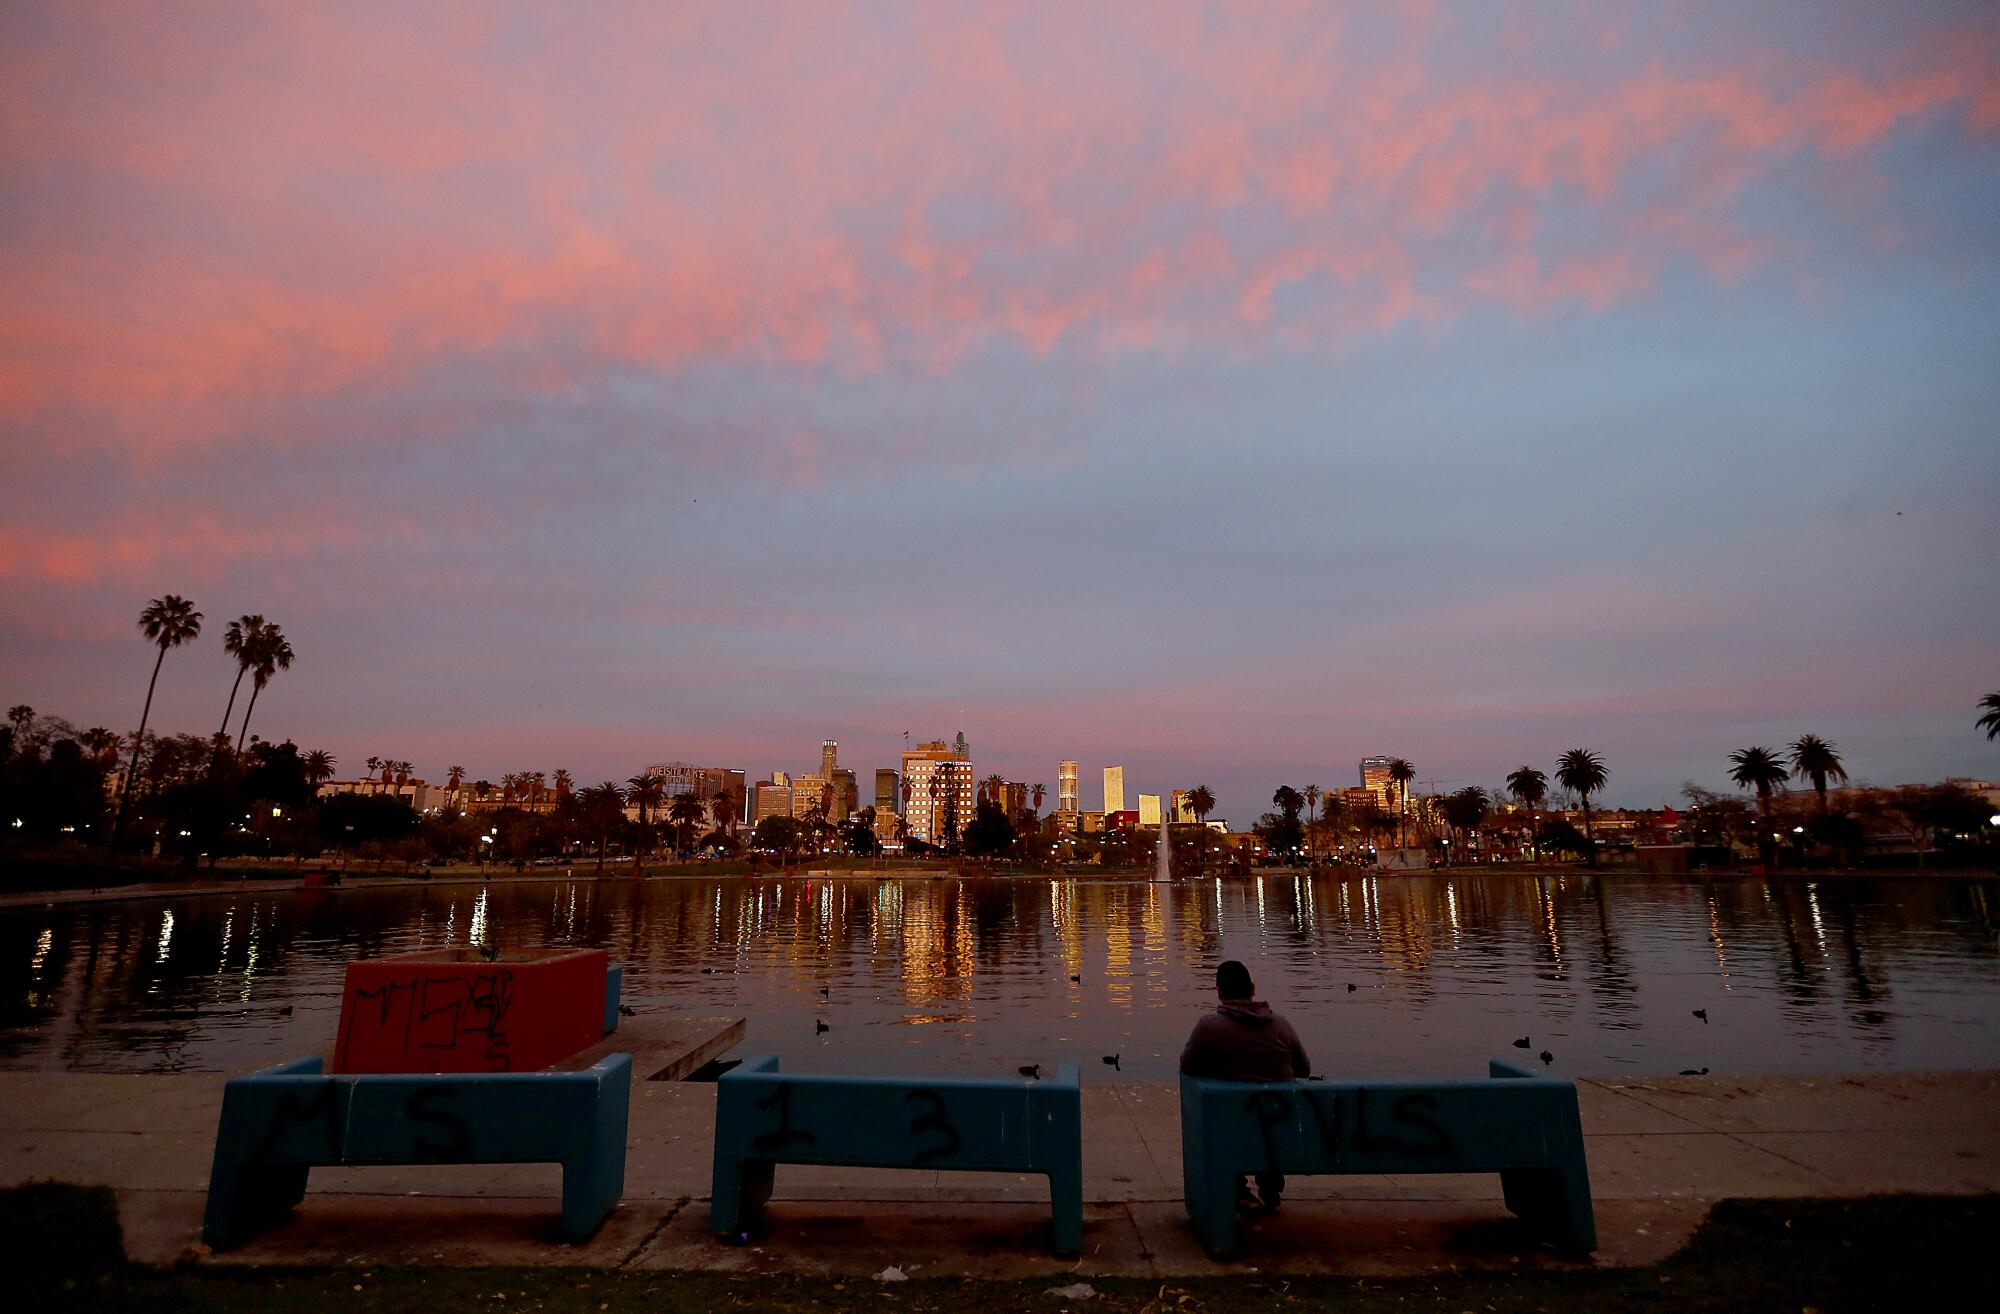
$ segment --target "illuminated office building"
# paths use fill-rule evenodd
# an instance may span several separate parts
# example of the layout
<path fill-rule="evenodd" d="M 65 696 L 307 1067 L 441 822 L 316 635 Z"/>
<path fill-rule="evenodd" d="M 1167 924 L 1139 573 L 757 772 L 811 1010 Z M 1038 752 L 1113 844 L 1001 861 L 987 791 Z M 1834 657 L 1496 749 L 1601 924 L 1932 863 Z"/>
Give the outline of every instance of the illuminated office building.
<path fill-rule="evenodd" d="M 1122 766 L 1103 768 L 1103 810 L 1106 814 L 1125 811 L 1124 770 Z"/>
<path fill-rule="evenodd" d="M 1064 760 L 1059 763 L 1057 801 L 1057 811 L 1064 813 L 1074 813 L 1079 811 L 1077 762 L 1073 760 Z"/>

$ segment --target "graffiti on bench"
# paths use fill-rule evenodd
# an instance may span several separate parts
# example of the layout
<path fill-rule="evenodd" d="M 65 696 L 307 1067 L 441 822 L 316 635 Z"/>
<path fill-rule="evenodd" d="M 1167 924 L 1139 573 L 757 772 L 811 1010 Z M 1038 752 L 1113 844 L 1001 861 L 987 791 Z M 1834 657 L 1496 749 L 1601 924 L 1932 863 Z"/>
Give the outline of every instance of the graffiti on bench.
<path fill-rule="evenodd" d="M 515 999 L 515 973 L 505 968 L 425 973 L 372 987 L 356 985 L 345 1002 L 339 1046 L 342 1067 L 427 1069 L 437 1065 L 440 1054 L 450 1054 L 459 1060 L 450 1067 L 501 1072 L 513 1070 L 508 1018 Z"/>
<path fill-rule="evenodd" d="M 1346 1147 L 1363 1154 L 1388 1152 L 1415 1159 L 1451 1155 L 1457 1150 L 1453 1137 L 1433 1116 L 1438 1110 L 1436 1095 L 1423 1091 L 1396 1092 L 1387 1113 L 1387 1125 L 1383 1125 L 1379 1094 L 1371 1113 L 1370 1092 L 1366 1088 L 1350 1090 L 1296 1090 L 1254 1091 L 1246 1097 L 1246 1106 L 1257 1125 L 1268 1162 L 1277 1163 L 1278 1153 L 1272 1130 L 1292 1122 L 1294 1098 L 1303 1104 L 1329 1158 L 1338 1159 Z M 1345 1112 L 1352 1107 L 1351 1125 Z"/>

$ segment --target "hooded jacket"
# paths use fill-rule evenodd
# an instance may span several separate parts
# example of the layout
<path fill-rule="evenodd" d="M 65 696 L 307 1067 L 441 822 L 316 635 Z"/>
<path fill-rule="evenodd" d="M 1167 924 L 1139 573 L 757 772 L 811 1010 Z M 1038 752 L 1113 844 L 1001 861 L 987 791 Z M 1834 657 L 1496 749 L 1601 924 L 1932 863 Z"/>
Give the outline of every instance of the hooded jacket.
<path fill-rule="evenodd" d="M 1225 1080 L 1278 1081 L 1301 1079 L 1310 1074 L 1309 1059 L 1291 1025 L 1261 1000 L 1228 1000 L 1197 1022 L 1180 1056 L 1180 1071 L 1188 1075 Z"/>

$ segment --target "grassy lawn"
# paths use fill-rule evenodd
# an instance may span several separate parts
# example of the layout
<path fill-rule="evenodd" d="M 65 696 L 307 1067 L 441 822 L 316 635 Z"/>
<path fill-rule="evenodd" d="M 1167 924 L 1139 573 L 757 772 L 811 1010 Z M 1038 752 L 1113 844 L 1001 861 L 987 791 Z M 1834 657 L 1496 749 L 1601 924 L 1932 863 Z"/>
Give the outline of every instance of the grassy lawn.
<path fill-rule="evenodd" d="M 1600 1272 L 1493 1274 L 1383 1280 L 1246 1276 L 1195 1280 L 1088 1279 L 1097 1297 L 1080 1301 L 1047 1294 L 1059 1281 L 919 1280 L 887 1285 L 869 1280 L 559 1269 L 401 1269 L 145 1268 L 125 1263 L 109 1191 L 38 1184 L 0 1192 L 0 1259 L 24 1309 L 134 1312 L 251 1311 L 476 1311 L 676 1314 L 739 1309 L 791 1311 L 1117 1311 L 1140 1314 L 1176 1311 L 1450 1311 L 1791 1311 L 1954 1310 L 1990 1300 L 1991 1267 L 1983 1248 L 2000 1228 L 2000 1198 L 1885 1197 L 1854 1201 L 1733 1201 L 1720 1204 L 1686 1250 L 1657 1268 Z"/>

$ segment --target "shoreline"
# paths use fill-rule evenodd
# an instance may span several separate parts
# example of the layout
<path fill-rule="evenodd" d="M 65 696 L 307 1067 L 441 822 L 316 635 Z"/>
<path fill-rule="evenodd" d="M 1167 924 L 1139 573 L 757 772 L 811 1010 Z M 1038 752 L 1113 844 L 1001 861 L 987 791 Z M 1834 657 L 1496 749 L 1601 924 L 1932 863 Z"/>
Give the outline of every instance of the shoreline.
<path fill-rule="evenodd" d="M 345 872 L 339 885 L 309 885 L 306 876 L 274 878 L 246 871 L 229 880 L 218 872 L 201 881 L 151 881 L 103 887 L 72 886 L 0 892 L 0 911 L 27 907 L 235 895 L 251 892 L 276 894 L 337 893 L 341 891 L 556 883 L 580 881 L 626 884 L 673 881 L 795 879 L 848 880 L 1014 880 L 1071 879 L 1100 883 L 1157 884 L 1158 880 L 1146 867 L 1100 871 L 1031 871 L 968 873 L 948 868 L 815 868 L 716 873 L 677 868 L 634 877 L 629 871 L 560 869 L 499 873 L 441 871 L 433 874 Z M 1422 869 L 1259 868 L 1245 874 L 1175 878 L 1170 885 L 1220 879 L 1228 881 L 1320 875 L 1346 879 L 1361 878 L 1559 877 L 1592 876 L 1699 884 L 1709 881 L 1767 880 L 1785 883 L 1866 880 L 2000 880 L 2000 873 L 1971 869 L 1842 869 L 1756 873 L 1745 871 L 1655 873 L 1626 869 L 1493 864 L 1486 866 Z"/>

